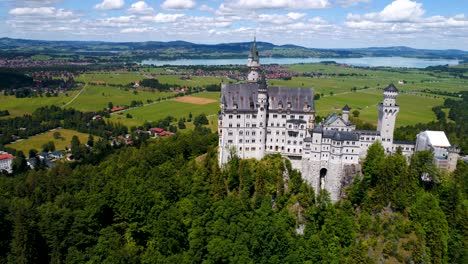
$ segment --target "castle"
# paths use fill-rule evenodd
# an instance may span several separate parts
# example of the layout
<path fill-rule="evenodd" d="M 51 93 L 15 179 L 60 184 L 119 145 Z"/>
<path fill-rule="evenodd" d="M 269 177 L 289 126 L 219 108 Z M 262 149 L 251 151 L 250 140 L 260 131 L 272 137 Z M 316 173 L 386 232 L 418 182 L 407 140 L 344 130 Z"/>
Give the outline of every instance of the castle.
<path fill-rule="evenodd" d="M 257 46 L 254 40 L 247 63 L 249 70 L 246 83 L 238 84 L 223 84 L 221 88 L 221 111 L 218 122 L 219 146 L 219 164 L 226 164 L 233 155 L 240 157 L 260 159 L 268 154 L 279 153 L 290 160 L 294 168 L 300 170 L 303 178 L 307 182 L 316 190 L 325 189 L 329 192 L 333 201 L 339 200 L 342 190 L 348 179 L 360 171 L 360 160 L 366 156 L 368 147 L 379 140 L 387 153 L 393 153 L 400 147 L 405 156 L 410 157 L 415 150 L 415 142 L 402 142 L 393 140 L 396 118 L 400 108 L 395 101 L 399 91 L 392 83 L 383 90 L 383 101 L 379 105 L 379 114 L 377 131 L 359 130 L 348 120 L 351 108 L 347 105 L 343 107 L 341 116 L 333 114 L 320 123 L 315 125 L 314 93 L 312 88 L 291 88 L 268 86 L 262 71 Z M 444 155 L 438 157 L 446 160 L 446 168 L 453 169 L 456 165 L 459 150 L 451 147 L 442 131 L 442 135 L 432 135 L 433 141 L 440 141 L 439 138 L 443 137 L 444 146 L 434 146 L 445 148 Z M 428 140 L 416 145 L 421 149 L 433 149 L 429 137 L 418 136 L 418 144 L 419 138 Z"/>

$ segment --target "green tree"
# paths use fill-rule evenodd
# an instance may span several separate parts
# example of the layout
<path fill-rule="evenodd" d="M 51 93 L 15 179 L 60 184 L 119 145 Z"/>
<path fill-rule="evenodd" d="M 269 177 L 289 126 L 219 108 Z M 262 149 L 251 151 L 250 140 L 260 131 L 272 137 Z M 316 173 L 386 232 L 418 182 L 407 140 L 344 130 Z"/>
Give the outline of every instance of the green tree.
<path fill-rule="evenodd" d="M 21 173 L 27 171 L 29 168 L 26 158 L 23 152 L 22 151 L 18 151 L 14 159 L 12 164 L 12 168 L 14 173 Z"/>
<path fill-rule="evenodd" d="M 361 113 L 357 110 L 354 110 L 352 113 L 352 114 L 354 118 L 358 118 L 360 114 Z"/>

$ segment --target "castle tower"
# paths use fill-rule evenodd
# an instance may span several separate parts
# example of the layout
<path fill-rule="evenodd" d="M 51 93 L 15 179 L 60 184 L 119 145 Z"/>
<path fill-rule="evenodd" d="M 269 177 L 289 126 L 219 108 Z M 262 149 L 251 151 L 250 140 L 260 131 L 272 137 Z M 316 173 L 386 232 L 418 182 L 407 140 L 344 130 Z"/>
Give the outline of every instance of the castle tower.
<path fill-rule="evenodd" d="M 385 88 L 384 89 L 384 98 L 383 102 L 379 104 L 379 116 L 377 129 L 380 133 L 381 138 L 384 149 L 388 152 L 392 152 L 393 138 L 393 134 L 394 132 L 397 113 L 399 112 L 399 107 L 396 103 L 396 98 L 398 94 L 398 90 L 392 83 Z"/>
<path fill-rule="evenodd" d="M 342 112 L 342 117 L 343 121 L 348 122 L 349 122 L 349 113 L 351 109 L 347 104 L 343 107 Z"/>
<path fill-rule="evenodd" d="M 264 157 L 265 153 L 266 143 L 267 127 L 268 105 L 268 91 L 265 77 L 262 73 L 258 80 L 258 84 L 259 84 L 258 88 L 257 107 L 258 111 L 257 112 L 257 125 L 258 129 L 256 134 L 257 148 L 257 157 L 260 159 Z"/>
<path fill-rule="evenodd" d="M 260 79 L 260 69 L 259 54 L 257 50 L 256 41 L 255 37 L 254 39 L 248 59 L 247 65 L 249 68 L 249 73 L 247 77 L 248 82 L 257 83 Z"/>
<path fill-rule="evenodd" d="M 456 168 L 459 156 L 460 150 L 460 148 L 455 146 L 453 146 L 448 148 L 448 153 L 447 157 L 448 163 L 447 169 L 449 172 L 453 172 Z"/>

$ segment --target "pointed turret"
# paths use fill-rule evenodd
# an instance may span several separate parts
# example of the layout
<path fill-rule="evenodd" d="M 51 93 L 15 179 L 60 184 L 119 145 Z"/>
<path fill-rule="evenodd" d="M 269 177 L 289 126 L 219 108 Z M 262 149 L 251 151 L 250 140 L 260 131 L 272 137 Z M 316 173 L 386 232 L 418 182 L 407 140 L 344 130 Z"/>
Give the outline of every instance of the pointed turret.
<path fill-rule="evenodd" d="M 254 60 L 252 61 L 257 61 L 258 63 L 259 59 L 259 56 L 256 43 L 256 37 L 254 37 L 254 40 L 250 51 L 249 58 L 250 59 Z"/>
<path fill-rule="evenodd" d="M 257 48 L 256 42 L 256 38 L 255 37 L 250 51 L 250 53 L 248 59 L 247 65 L 250 69 L 250 71 L 247 78 L 248 82 L 252 82 L 254 83 L 260 81 L 261 78 L 260 73 L 260 69 L 259 54 Z"/>

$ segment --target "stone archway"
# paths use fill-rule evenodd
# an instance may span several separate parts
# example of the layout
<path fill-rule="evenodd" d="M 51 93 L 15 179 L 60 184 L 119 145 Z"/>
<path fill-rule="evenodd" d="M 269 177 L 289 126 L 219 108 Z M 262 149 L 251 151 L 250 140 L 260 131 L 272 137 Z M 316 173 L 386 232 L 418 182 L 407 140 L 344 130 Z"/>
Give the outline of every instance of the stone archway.
<path fill-rule="evenodd" d="M 326 168 L 322 168 L 320 171 L 320 177 L 319 186 L 319 190 L 324 189 L 325 187 L 325 177 L 327 173 L 327 169 Z"/>

